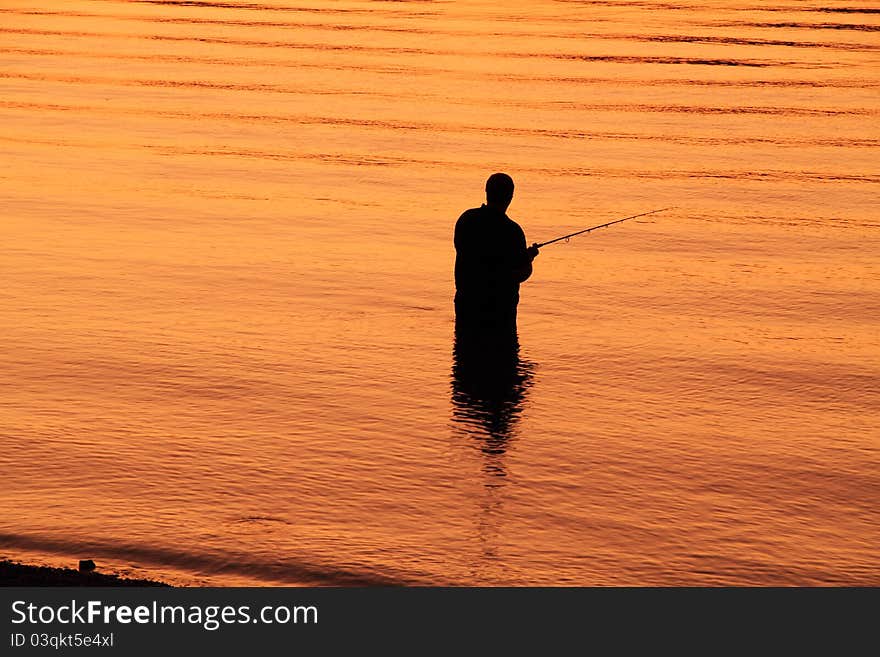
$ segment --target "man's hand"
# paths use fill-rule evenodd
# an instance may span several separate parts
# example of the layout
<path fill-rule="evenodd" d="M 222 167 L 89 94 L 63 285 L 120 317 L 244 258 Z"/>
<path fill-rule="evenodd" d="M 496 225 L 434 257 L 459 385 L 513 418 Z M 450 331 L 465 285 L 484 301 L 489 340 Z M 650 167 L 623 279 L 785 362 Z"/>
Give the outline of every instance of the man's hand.
<path fill-rule="evenodd" d="M 538 254 L 539 250 L 537 244 L 534 244 L 526 249 L 526 258 L 519 266 L 514 268 L 513 273 L 515 280 L 520 283 L 528 279 L 531 275 L 533 270 L 532 266 L 532 262 Z"/>

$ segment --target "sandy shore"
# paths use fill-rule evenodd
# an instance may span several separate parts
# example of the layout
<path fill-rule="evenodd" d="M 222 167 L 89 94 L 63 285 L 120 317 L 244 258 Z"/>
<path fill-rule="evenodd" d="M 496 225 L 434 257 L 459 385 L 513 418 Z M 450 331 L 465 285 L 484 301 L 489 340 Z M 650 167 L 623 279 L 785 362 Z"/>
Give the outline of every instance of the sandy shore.
<path fill-rule="evenodd" d="M 89 572 L 82 572 L 72 569 L 29 565 L 17 563 L 7 560 L 0 560 L 0 586 L 170 586 L 166 583 L 142 579 L 129 579 L 109 574 L 104 574 L 93 571 Z"/>

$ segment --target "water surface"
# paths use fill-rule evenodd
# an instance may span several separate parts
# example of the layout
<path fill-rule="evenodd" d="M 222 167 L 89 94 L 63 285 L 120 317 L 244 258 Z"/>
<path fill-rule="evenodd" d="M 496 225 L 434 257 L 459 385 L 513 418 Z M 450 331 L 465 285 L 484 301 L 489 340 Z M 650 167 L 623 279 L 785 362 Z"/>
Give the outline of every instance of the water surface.
<path fill-rule="evenodd" d="M 218 2 L 155 0 L 6 0 L 0 10 L 0 196 L 2 203 L 0 391 L 0 555 L 54 564 L 92 557 L 103 567 L 188 584 L 317 584 L 782 585 L 879 584 L 880 228 L 880 9 L 857 2 L 714 1 Z M 460 212 L 481 202 L 484 178 L 501 169 L 518 183 L 511 213 L 533 242 L 656 207 L 676 208 L 544 249 L 521 295 L 518 349 L 501 355 L 492 369 L 461 362 L 453 340 L 451 229 Z"/>

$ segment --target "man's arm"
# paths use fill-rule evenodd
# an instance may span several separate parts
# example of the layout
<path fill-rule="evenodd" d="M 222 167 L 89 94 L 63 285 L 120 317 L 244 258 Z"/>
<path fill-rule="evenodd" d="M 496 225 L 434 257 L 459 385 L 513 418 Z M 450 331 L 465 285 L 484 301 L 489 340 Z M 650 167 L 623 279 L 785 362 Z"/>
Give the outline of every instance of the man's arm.
<path fill-rule="evenodd" d="M 457 221 L 455 225 L 454 231 L 454 235 L 453 240 L 456 251 L 460 250 L 462 246 L 464 229 L 463 226 L 463 214 Z"/>

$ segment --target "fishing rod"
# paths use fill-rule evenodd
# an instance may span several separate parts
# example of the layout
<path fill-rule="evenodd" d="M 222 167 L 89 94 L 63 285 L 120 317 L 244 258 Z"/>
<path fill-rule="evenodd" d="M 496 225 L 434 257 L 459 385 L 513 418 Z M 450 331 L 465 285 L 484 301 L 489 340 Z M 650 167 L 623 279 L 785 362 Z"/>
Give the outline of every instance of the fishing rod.
<path fill-rule="evenodd" d="M 575 236 L 587 233 L 602 228 L 606 227 L 632 219 L 657 213 L 672 209 L 672 207 L 666 207 L 668 208 L 659 209 L 630 216 L 599 225 L 588 228 L 578 231 L 550 240 L 546 242 L 533 245 L 539 248 L 544 248 L 543 247 L 553 243 L 565 240 L 566 241 Z"/>

